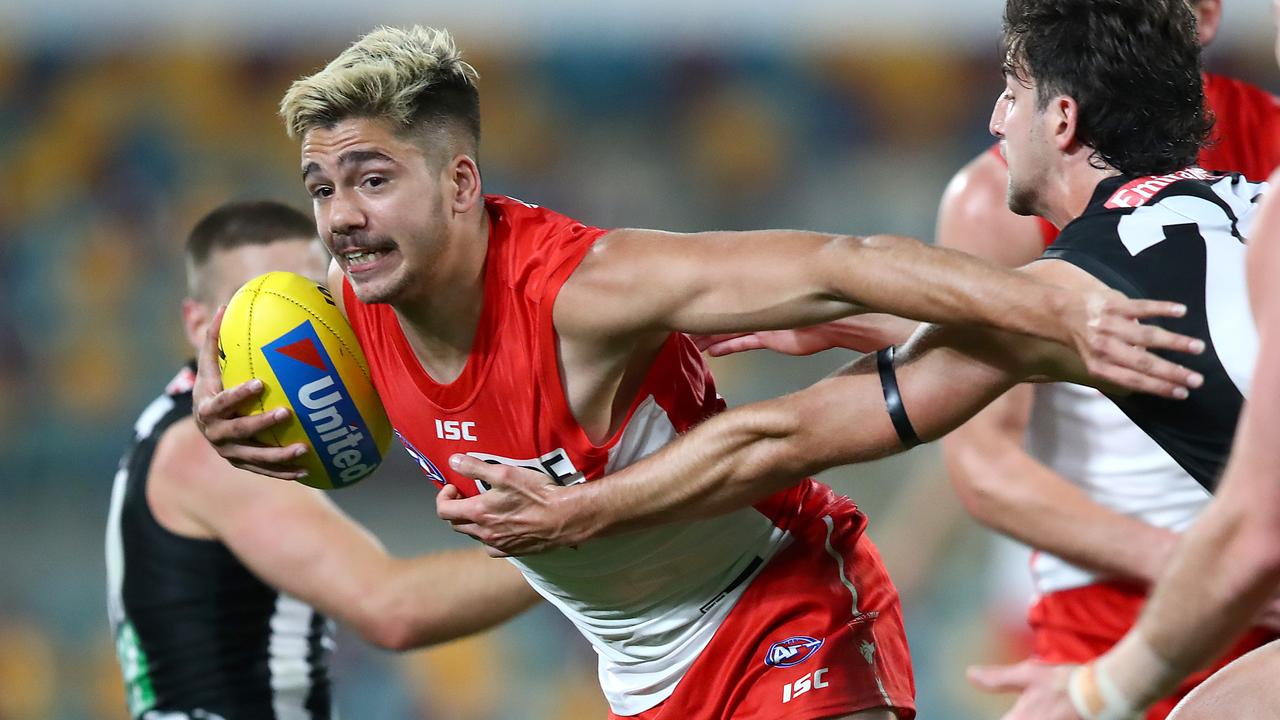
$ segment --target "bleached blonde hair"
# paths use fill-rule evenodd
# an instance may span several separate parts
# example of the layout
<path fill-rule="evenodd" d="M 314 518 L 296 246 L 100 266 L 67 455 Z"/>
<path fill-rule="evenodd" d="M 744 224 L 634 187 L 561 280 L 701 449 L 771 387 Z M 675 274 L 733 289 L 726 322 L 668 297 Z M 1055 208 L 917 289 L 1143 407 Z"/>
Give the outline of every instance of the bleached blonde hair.
<path fill-rule="evenodd" d="M 410 28 L 378 27 L 355 42 L 320 71 L 294 82 L 281 101 L 280 110 L 290 137 L 297 138 L 312 129 L 331 126 L 344 118 L 363 117 L 387 120 L 403 130 L 418 122 L 460 121 L 472 134 L 475 141 L 479 139 L 478 74 L 473 67 L 464 61 L 450 33 L 446 30 L 414 25 Z"/>

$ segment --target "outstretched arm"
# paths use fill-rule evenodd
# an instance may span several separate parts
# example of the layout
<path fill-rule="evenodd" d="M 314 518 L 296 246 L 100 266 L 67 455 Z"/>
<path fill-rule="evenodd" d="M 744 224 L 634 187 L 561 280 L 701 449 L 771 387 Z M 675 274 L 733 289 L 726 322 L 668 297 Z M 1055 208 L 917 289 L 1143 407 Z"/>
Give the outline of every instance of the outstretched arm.
<path fill-rule="evenodd" d="M 337 509 L 323 493 L 294 483 L 270 482 L 232 467 L 217 456 L 190 421 L 184 421 L 165 434 L 153 465 L 149 493 L 184 521 L 201 529 L 199 534 L 222 541 L 257 577 L 356 630 L 365 640 L 382 647 L 401 650 L 456 638 L 496 625 L 531 606 L 537 597 L 512 564 L 490 558 L 478 549 L 438 552 L 411 558 L 395 558 L 366 530 Z"/>
<path fill-rule="evenodd" d="M 506 552 L 525 553 L 578 543 L 593 536 L 716 514 L 747 505 L 813 473 L 837 465 L 871 460 L 903 449 L 885 407 L 884 395 L 873 356 L 864 357 L 836 375 L 788 396 L 740 407 L 710 419 L 655 455 L 602 480 L 558 493 L 537 476 L 459 456 L 450 459 L 455 470 L 486 480 L 495 489 L 472 498 L 460 499 L 446 491 L 437 501 L 438 512 L 458 529 Z M 1069 370 L 1056 365 L 1064 353 L 1061 346 L 995 331 L 928 326 L 921 329 L 901 352 L 897 374 L 903 400 L 917 433 L 925 441 L 940 437 L 1024 377 Z"/>
<path fill-rule="evenodd" d="M 991 327 L 1051 340 L 1075 349 L 1096 378 L 1127 386 L 1134 382 L 1133 368 L 1153 371 L 1160 385 L 1134 384 L 1135 389 L 1170 394 L 1174 384 L 1185 384 L 1188 372 L 1169 363 L 1156 363 L 1140 348 L 1152 346 L 1151 337 L 1166 332 L 1132 320 L 1180 312 L 1172 303 L 1128 299 L 1100 285 L 1070 288 L 999 267 L 960 252 L 931 247 L 911 238 L 889 235 L 854 237 L 792 231 L 716 232 L 686 235 L 645 230 L 616 230 L 599 240 L 566 282 L 555 303 L 555 324 L 563 339 L 592 344 L 592 354 L 632 353 L 637 337 L 679 331 L 703 335 L 809 326 L 860 312 L 877 311 L 922 321 Z M 1183 337 L 1174 349 L 1186 349 L 1192 340 Z"/>

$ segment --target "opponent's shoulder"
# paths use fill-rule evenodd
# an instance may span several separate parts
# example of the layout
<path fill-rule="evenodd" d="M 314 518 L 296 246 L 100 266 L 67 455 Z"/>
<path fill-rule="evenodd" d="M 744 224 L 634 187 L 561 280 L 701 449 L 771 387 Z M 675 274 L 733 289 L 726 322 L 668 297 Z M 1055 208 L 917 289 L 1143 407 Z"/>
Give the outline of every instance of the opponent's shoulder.
<path fill-rule="evenodd" d="M 160 525 L 170 532 L 185 537 L 211 539 L 214 535 L 208 526 L 193 510 L 208 507 L 211 496 L 218 488 L 217 482 L 224 468 L 234 469 L 218 455 L 200 432 L 193 417 L 188 416 L 174 422 L 158 437 L 150 466 L 147 470 L 146 499 L 152 515 Z"/>
<path fill-rule="evenodd" d="M 223 527 L 233 520 L 234 516 L 255 506 L 267 506 L 279 500 L 303 503 L 318 492 L 299 484 L 274 479 L 236 468 L 218 454 L 200 432 L 192 417 L 187 417 L 176 422 L 165 431 L 157 443 L 148 478 L 147 496 L 153 515 L 169 530 L 186 536 L 215 538 L 221 536 Z"/>
<path fill-rule="evenodd" d="M 1022 265 L 1037 256 L 1044 247 L 1036 218 L 1016 216 L 1007 206 L 1008 171 L 1002 157 L 989 149 L 969 162 L 951 178 L 944 192 L 939 206 L 936 235 L 938 245 L 974 254 L 1007 266 Z"/>
<path fill-rule="evenodd" d="M 348 287 L 344 274 L 336 259 L 331 259 L 326 273 L 326 285 L 329 291 L 330 295 L 339 311 L 347 316 L 346 299 L 346 294 Z"/>

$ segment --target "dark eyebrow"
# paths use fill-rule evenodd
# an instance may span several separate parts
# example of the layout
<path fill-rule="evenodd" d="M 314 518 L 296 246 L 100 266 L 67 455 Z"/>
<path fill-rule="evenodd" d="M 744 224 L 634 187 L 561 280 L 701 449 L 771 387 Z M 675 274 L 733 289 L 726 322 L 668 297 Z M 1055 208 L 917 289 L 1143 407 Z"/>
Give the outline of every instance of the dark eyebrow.
<path fill-rule="evenodd" d="M 382 152 L 373 150 L 354 150 L 338 155 L 338 165 L 342 165 L 358 163 L 370 161 L 384 161 L 394 163 L 394 159 Z"/>
<path fill-rule="evenodd" d="M 383 152 L 372 150 L 355 150 L 338 155 L 338 166 L 373 161 L 383 161 L 395 164 L 395 160 Z M 320 170 L 319 164 L 313 161 L 305 165 L 302 170 L 302 177 L 304 181 L 312 173 Z"/>

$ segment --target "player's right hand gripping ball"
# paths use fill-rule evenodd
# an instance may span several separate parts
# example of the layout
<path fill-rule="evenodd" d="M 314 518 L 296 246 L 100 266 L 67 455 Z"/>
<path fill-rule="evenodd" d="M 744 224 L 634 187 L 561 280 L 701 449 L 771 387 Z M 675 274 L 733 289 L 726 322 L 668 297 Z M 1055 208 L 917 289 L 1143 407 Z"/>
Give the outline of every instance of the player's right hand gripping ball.
<path fill-rule="evenodd" d="M 378 467 L 390 444 L 391 426 L 370 379 L 367 361 L 351 328 L 326 288 L 298 274 L 276 271 L 259 276 L 242 286 L 229 302 L 220 327 L 219 354 L 224 386 L 229 388 L 256 377 L 262 381 L 265 390 L 238 410 L 247 415 L 288 406 L 292 417 L 254 437 L 260 443 L 282 447 L 299 442 L 307 444 L 311 450 L 294 462 L 309 473 L 301 482 L 322 489 L 342 488 L 364 479 Z"/>

